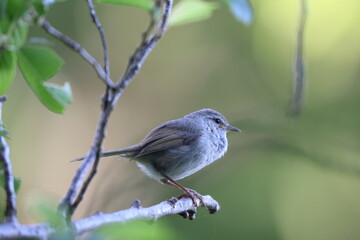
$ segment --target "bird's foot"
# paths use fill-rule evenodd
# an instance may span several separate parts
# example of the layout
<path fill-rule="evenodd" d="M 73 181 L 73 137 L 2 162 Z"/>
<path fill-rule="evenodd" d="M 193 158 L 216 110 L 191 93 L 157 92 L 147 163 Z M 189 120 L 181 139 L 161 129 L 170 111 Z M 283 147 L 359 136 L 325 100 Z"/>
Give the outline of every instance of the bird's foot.
<path fill-rule="evenodd" d="M 183 194 L 177 197 L 177 200 L 179 200 L 185 197 L 189 197 L 192 201 L 194 209 L 195 207 L 195 212 L 191 213 L 190 213 L 190 217 L 188 216 L 189 214 L 187 213 L 186 212 L 186 216 L 182 215 L 183 217 L 191 219 L 194 219 L 197 207 L 199 207 L 198 201 L 200 204 L 200 206 L 202 206 L 211 214 L 215 213 L 219 208 L 220 207 L 216 207 L 210 206 L 210 208 L 206 205 L 204 201 L 203 196 L 194 190 L 185 187 L 176 182 L 167 176 L 163 174 L 164 178 L 165 179 L 160 179 L 160 182 L 176 187 L 182 190 Z M 174 202 L 175 199 L 171 199 L 169 203 L 175 205 L 176 201 Z M 219 205 L 216 202 L 217 206 Z"/>
<path fill-rule="evenodd" d="M 203 199 L 202 195 L 197 192 L 194 190 L 188 188 L 184 188 L 184 194 L 181 195 L 176 198 L 181 199 L 185 197 L 189 197 L 192 200 L 194 207 L 198 207 L 198 204 L 196 200 L 199 200 L 200 204 L 200 206 L 202 206 L 208 210 L 207 207 L 204 202 Z"/>

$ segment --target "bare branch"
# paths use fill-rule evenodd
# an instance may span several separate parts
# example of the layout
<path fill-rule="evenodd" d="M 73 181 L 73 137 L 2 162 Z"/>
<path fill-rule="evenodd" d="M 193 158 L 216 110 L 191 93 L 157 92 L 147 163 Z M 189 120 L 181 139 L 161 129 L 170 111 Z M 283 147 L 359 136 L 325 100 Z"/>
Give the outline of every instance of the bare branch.
<path fill-rule="evenodd" d="M 55 232 L 55 230 L 47 223 L 42 223 L 34 225 L 23 225 L 17 224 L 8 223 L 4 224 L 0 224 L 0 239 L 50 239 L 47 237 Z"/>
<path fill-rule="evenodd" d="M 77 170 L 67 193 L 59 205 L 60 210 L 64 216 L 68 216 L 72 214 L 73 211 L 81 200 L 82 199 L 82 195 L 75 201 L 77 202 L 74 206 L 73 201 L 76 196 L 78 190 L 81 186 L 82 181 L 88 169 L 94 161 L 98 163 L 98 157 L 103 139 L 105 135 L 105 130 L 109 116 L 113 107 L 109 98 L 111 90 L 114 86 L 113 82 L 111 81 L 107 46 L 102 26 L 98 18 L 97 18 L 94 6 L 91 0 L 87 0 L 92 18 L 100 33 L 104 55 L 104 71 L 99 62 L 85 49 L 78 43 L 65 35 L 56 29 L 48 22 L 44 19 L 39 20 L 40 24 L 47 32 L 60 40 L 65 44 L 80 54 L 86 61 L 92 65 L 100 77 L 107 85 L 107 92 L 103 98 L 102 110 L 98 126 L 92 147 L 87 157 L 81 166 Z"/>
<path fill-rule="evenodd" d="M 95 175 L 102 143 L 105 136 L 105 132 L 109 117 L 116 102 L 119 96 L 113 95 L 111 90 L 107 87 L 106 93 L 102 99 L 102 108 L 100 117 L 98 125 L 91 149 L 89 153 L 84 160 L 76 172 L 67 193 L 61 202 L 59 206 L 60 209 L 63 208 L 63 214 L 67 214 L 69 210 L 71 215 L 81 201 L 88 185 L 89 185 L 91 179 L 86 181 L 82 186 L 83 180 L 86 174 L 92 163 L 94 163 L 93 169 L 90 174 L 88 178 L 92 178 L 92 174 Z M 81 189 L 79 195 L 75 201 L 76 196 L 79 189 Z"/>
<path fill-rule="evenodd" d="M 99 122 L 97 131 L 93 145 L 91 149 L 91 153 L 95 155 L 95 160 L 91 171 L 88 178 L 85 181 L 75 201 L 71 204 L 70 209 L 72 213 L 76 209 L 78 205 L 82 200 L 84 194 L 86 191 L 88 186 L 95 175 L 97 171 L 97 167 L 99 159 L 99 155 L 101 151 L 101 146 L 105 135 L 105 131 L 108 119 L 113 108 L 114 104 L 110 98 L 109 100 L 109 96 L 113 96 L 110 88 L 107 88 L 106 93 L 103 98 L 102 110 Z M 110 67 L 106 39 L 104 33 L 103 28 L 98 17 L 97 16 L 94 5 L 92 0 L 87 0 L 88 5 L 92 19 L 98 30 L 100 35 L 103 48 L 104 60 L 104 69 L 106 74 L 107 82 L 111 81 L 110 76 Z M 71 202 L 71 198 L 75 197 L 76 191 L 80 186 L 77 187 L 68 192 L 68 197 L 66 201 L 69 205 Z M 83 174 L 79 174 L 79 178 L 75 181 L 80 184 L 82 176 L 84 176 L 86 170 L 90 165 L 84 164 L 82 170 Z M 88 160 L 89 162 L 92 160 Z"/>
<path fill-rule="evenodd" d="M 96 14 L 92 0 L 87 0 L 92 18 L 98 29 L 101 38 L 104 55 L 104 70 L 98 61 L 78 43 L 65 35 L 53 27 L 44 19 L 40 19 L 39 24 L 50 34 L 81 55 L 87 62 L 91 64 L 106 85 L 106 91 L 102 99 L 101 112 L 95 136 L 89 152 L 82 163 L 77 170 L 68 191 L 59 205 L 60 212 L 66 217 L 67 223 L 72 225 L 69 231 L 73 232 L 76 235 L 91 231 L 102 226 L 113 223 L 124 223 L 128 221 L 138 219 L 153 220 L 166 215 L 178 214 L 189 219 L 194 219 L 197 208 L 189 197 L 184 197 L 179 200 L 174 198 L 151 207 L 146 208 L 142 208 L 138 200 L 128 209 L 112 213 L 102 214 L 97 214 L 87 218 L 75 221 L 70 221 L 72 214 L 81 202 L 86 191 L 97 171 L 99 159 L 107 125 L 111 113 L 123 91 L 136 75 L 139 71 L 145 59 L 166 31 L 169 16 L 172 6 L 173 0 L 157 0 L 155 6 L 158 10 L 162 6 L 162 15 L 153 33 L 151 33 L 155 27 L 156 21 L 153 15 L 150 25 L 143 35 L 141 43 L 132 55 L 127 68 L 124 74 L 115 85 L 110 78 L 110 70 L 107 47 L 102 26 Z M 33 238 L 48 239 L 50 235 L 56 232 L 56 226 L 52 226 L 47 223 L 43 223 L 35 225 L 22 225 L 17 222 L 16 215 L 16 197 L 14 187 L 14 182 L 9 155 L 9 150 L 4 137 L 0 136 L 0 161 L 3 166 L 5 178 L 5 187 L 7 198 L 7 203 L 5 216 L 7 221 L 0 225 L 0 239 L 23 238 Z M 210 213 L 216 213 L 220 208 L 219 204 L 210 196 L 203 196 L 201 202 Z M 4 99 L 0 99 L 0 124 L 1 122 L 1 106 Z M 92 167 L 90 172 L 86 179 L 84 179 L 90 167 Z M 198 198 L 195 203 L 200 206 L 200 201 Z"/>
<path fill-rule="evenodd" d="M 3 170 L 4 178 L 4 187 L 6 194 L 5 220 L 4 221 L 9 223 L 13 223 L 17 224 L 16 209 L 16 194 L 14 186 L 14 179 L 12 171 L 12 167 L 9 154 L 9 147 L 2 133 L 0 136 L 0 162 L 2 166 Z M 0 132 L 4 132 L 2 120 L 2 105 L 5 100 L 6 102 L 6 97 L 0 97 Z"/>
<path fill-rule="evenodd" d="M 307 9 L 306 0 L 300 0 L 300 21 L 298 30 L 297 41 L 297 45 L 295 57 L 294 73 L 293 74 L 294 78 L 293 79 L 293 91 L 292 98 L 289 104 L 288 111 L 288 115 L 295 116 L 299 115 L 301 110 L 304 92 L 305 79 L 304 68 L 303 51 L 304 31 L 307 14 Z"/>
<path fill-rule="evenodd" d="M 99 156 L 101 151 L 101 147 L 103 140 L 105 136 L 105 131 L 111 112 L 117 101 L 120 95 L 114 95 L 113 96 L 108 88 L 106 93 L 103 97 L 103 102 L 102 106 L 103 108 L 98 125 L 97 132 L 91 148 L 91 153 L 95 156 L 95 160 L 93 166 L 89 175 L 81 187 L 79 194 L 74 202 L 71 206 L 72 213 L 77 207 L 82 200 L 85 193 L 91 181 L 96 174 L 99 160 Z M 87 170 L 90 166 L 83 163 L 80 167 L 84 166 L 83 171 L 83 176 Z M 82 183 L 79 180 L 77 183 L 78 184 Z M 87 161 L 86 157 L 83 161 Z M 108 98 L 111 94 L 111 99 Z M 77 188 L 78 189 L 80 188 L 80 184 Z M 87 166 L 86 168 L 85 170 L 85 166 Z"/>
<path fill-rule="evenodd" d="M 39 21 L 39 25 L 47 32 L 54 37 L 61 41 L 67 46 L 80 54 L 84 60 L 88 62 L 89 64 L 93 66 L 98 75 L 103 81 L 106 85 L 112 88 L 114 87 L 114 83 L 111 81 L 110 76 L 105 73 L 102 67 L 98 61 L 84 48 L 77 42 L 73 40 L 52 26 L 46 19 L 42 18 Z"/>
<path fill-rule="evenodd" d="M 155 26 L 157 21 L 156 17 L 157 17 L 158 14 L 157 13 L 159 10 L 161 6 L 161 2 L 162 1 L 158 0 L 154 3 L 154 5 L 150 13 L 150 23 L 147 29 L 143 32 L 142 37 L 142 44 L 144 44 L 147 40 L 149 38 L 150 34 Z"/>
<path fill-rule="evenodd" d="M 193 206 L 192 200 L 189 198 L 184 198 L 178 201 L 168 200 L 147 208 L 142 208 L 137 200 L 131 208 L 112 213 L 98 213 L 90 217 L 78 220 L 72 222 L 75 235 L 79 235 L 96 229 L 105 225 L 117 223 L 125 223 L 132 220 L 156 220 L 162 216 L 178 214 L 185 215 L 181 213 L 189 213 L 194 217 L 197 209 Z M 55 229 L 45 222 L 37 225 L 24 225 L 4 224 L 0 224 L 0 239 L 31 238 L 48 239 L 49 235 L 54 234 Z M 207 195 L 208 196 L 203 196 L 203 200 L 207 208 L 211 210 L 211 213 L 214 213 L 220 209 L 219 204 L 212 197 Z"/>
<path fill-rule="evenodd" d="M 112 213 L 104 214 L 97 214 L 88 218 L 79 220 L 73 222 L 74 228 L 78 235 L 92 230 L 97 228 L 106 224 L 115 223 L 124 223 L 133 220 L 143 219 L 148 220 L 156 220 L 163 216 L 169 215 L 180 214 L 184 212 L 192 212 L 196 213 L 196 209 L 193 205 L 191 198 L 184 198 L 173 203 L 172 200 L 164 201 L 156 205 L 146 208 L 141 208 L 137 202 L 137 206 L 132 207 L 128 209 Z M 204 202 L 208 209 L 212 209 L 214 214 L 216 212 L 220 209 L 220 205 L 210 196 L 208 195 L 203 197 Z M 198 204 L 200 203 L 198 199 Z"/>
<path fill-rule="evenodd" d="M 104 68 L 106 75 L 107 79 L 105 80 L 108 82 L 112 81 L 110 79 L 110 67 L 108 54 L 108 50 L 106 40 L 104 33 L 103 28 L 98 17 L 97 16 L 94 5 L 92 0 L 87 0 L 88 5 L 92 19 L 96 26 L 99 32 L 101 39 L 103 49 L 104 61 Z"/>
<path fill-rule="evenodd" d="M 165 32 L 167 27 L 169 17 L 172 7 L 173 0 L 164 0 L 164 4 L 163 9 L 161 20 L 158 25 L 156 32 L 151 35 L 147 40 L 143 40 L 140 45 L 135 51 L 131 57 L 128 64 L 126 71 L 122 77 L 116 85 L 116 89 L 121 92 L 124 90 L 138 72 L 147 56 L 151 51 L 156 44 L 161 38 Z M 154 23 L 151 21 L 150 26 L 147 30 L 142 36 L 147 36 L 152 28 Z M 157 4 L 154 6 L 158 6 Z"/>
<path fill-rule="evenodd" d="M 143 62 L 156 44 L 165 32 L 172 5 L 172 0 L 164 0 L 163 12 L 161 20 L 158 25 L 158 30 L 150 37 L 148 41 L 143 41 L 140 47 L 135 52 L 131 58 L 126 72 L 119 82 L 120 84 L 113 90 L 108 88 L 104 98 L 103 96 L 102 110 L 97 130 L 90 153 L 84 160 L 80 167 L 78 169 L 66 196 L 62 201 L 61 206 L 72 204 L 70 208 L 70 213 L 73 213 L 79 204 L 81 202 L 86 191 L 97 171 L 102 142 L 105 136 L 105 132 L 108 120 L 113 109 L 125 88 L 137 74 Z M 91 171 L 83 184 L 75 201 L 71 204 L 76 194 L 85 175 L 91 163 L 88 162 L 94 162 Z M 152 30 L 149 27 L 147 31 Z M 154 23 L 150 23 L 151 26 Z"/>

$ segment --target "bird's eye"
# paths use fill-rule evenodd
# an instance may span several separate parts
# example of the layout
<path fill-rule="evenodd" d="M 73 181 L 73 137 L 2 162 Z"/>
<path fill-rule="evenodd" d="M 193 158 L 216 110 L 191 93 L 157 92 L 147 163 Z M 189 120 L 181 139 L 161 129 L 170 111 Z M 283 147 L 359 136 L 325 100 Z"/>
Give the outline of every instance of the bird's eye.
<path fill-rule="evenodd" d="M 220 124 L 221 122 L 222 121 L 218 118 L 214 118 L 215 123 Z"/>

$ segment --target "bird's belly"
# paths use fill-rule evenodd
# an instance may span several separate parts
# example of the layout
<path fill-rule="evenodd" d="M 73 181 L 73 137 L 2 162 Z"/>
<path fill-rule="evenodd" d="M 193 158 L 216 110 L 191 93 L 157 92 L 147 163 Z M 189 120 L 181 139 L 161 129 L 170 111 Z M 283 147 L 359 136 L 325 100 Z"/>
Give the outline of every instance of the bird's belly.
<path fill-rule="evenodd" d="M 207 153 L 203 151 L 199 151 L 199 147 L 193 145 L 188 146 L 184 146 L 179 149 L 174 149 L 170 151 L 171 157 L 164 156 L 165 158 L 161 160 L 159 159 L 161 163 L 166 163 L 161 165 L 169 177 L 175 180 L 181 179 L 194 173 L 198 171 L 214 161 L 209 158 Z M 169 159 L 173 159 L 170 162 Z"/>
<path fill-rule="evenodd" d="M 178 180 L 190 175 L 200 170 L 222 156 L 224 153 L 214 152 L 207 152 L 195 145 L 188 145 L 166 151 L 166 153 L 160 154 L 150 159 L 149 158 L 140 160 L 138 159 L 137 163 L 140 168 L 150 177 L 159 180 L 163 178 L 163 174 L 175 180 Z"/>

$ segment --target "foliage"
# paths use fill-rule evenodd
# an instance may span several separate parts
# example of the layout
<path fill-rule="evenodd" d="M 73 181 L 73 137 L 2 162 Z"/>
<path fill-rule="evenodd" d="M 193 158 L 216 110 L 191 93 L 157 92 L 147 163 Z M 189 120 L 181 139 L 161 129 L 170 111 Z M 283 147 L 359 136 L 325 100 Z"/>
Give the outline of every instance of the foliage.
<path fill-rule="evenodd" d="M 51 111 L 57 113 L 63 113 L 72 100 L 72 96 L 70 84 L 66 83 L 62 86 L 55 84 L 45 82 L 50 78 L 57 74 L 61 69 L 63 61 L 56 53 L 47 47 L 41 46 L 34 46 L 27 44 L 28 32 L 29 26 L 34 25 L 42 18 L 48 9 L 55 1 L 43 0 L 0 0 L 1 9 L 0 14 L 0 95 L 4 95 L 11 85 L 15 76 L 16 70 L 16 66 L 19 66 L 22 74 L 28 84 L 41 103 Z M 175 6 L 173 15 L 170 20 L 170 25 L 175 26 L 202 20 L 209 18 L 214 10 L 218 8 L 218 4 L 201 0 L 182 0 Z M 250 23 L 252 19 L 252 10 L 249 4 L 246 0 L 230 0 L 225 2 L 236 18 L 246 24 Z M 152 0 L 97 0 L 101 3 L 114 4 L 139 8 L 148 11 L 152 11 L 156 6 Z"/>
<path fill-rule="evenodd" d="M 218 4 L 215 2 L 210 2 L 202 0 L 180 0 L 175 6 L 169 22 L 169 26 L 176 26 L 194 22 L 196 21 L 205 20 L 211 16 L 214 10 L 218 8 Z M 253 18 L 253 11 L 251 6 L 248 0 L 222 0 L 223 3 L 228 6 L 230 11 L 234 16 L 237 20 L 247 25 L 251 23 Z M 154 1 L 148 0 L 98 0 L 98 2 L 103 3 L 113 4 L 134 7 L 146 10 L 151 11 L 155 5 L 154 6 Z"/>
<path fill-rule="evenodd" d="M 62 87 L 44 82 L 58 72 L 63 64 L 63 62 L 54 51 L 48 48 L 31 46 L 24 46 L 18 50 L 18 64 L 23 75 L 28 84 L 33 91 L 42 103 L 51 110 L 55 112 L 60 113 L 64 111 L 66 106 L 70 103 L 72 98 L 70 85 L 67 83 Z"/>
<path fill-rule="evenodd" d="M 356 104 L 359 100 L 357 74 L 359 31 L 355 29 L 358 18 L 352 18 L 351 9 L 358 10 L 354 3 L 344 11 L 333 3 L 329 3 L 326 8 L 320 3 L 312 2 L 311 18 L 307 44 L 307 63 L 313 80 L 309 86 L 306 110 L 298 119 L 287 120 L 283 115 L 284 99 L 290 87 L 289 68 L 293 51 L 295 28 L 294 22 L 297 17 L 290 1 L 254 1 L 254 8 L 262 11 L 256 25 L 249 30 L 233 31 L 234 25 L 226 26 L 220 34 L 210 35 L 203 31 L 197 37 L 208 45 L 195 49 L 197 43 L 182 48 L 191 50 L 192 54 L 182 54 L 177 50 L 171 51 L 169 61 L 178 60 L 193 65 L 188 59 L 195 59 L 203 65 L 195 67 L 204 67 L 206 74 L 200 73 L 191 71 L 178 70 L 180 64 L 173 68 L 164 69 L 162 74 L 168 78 L 161 90 L 196 107 L 200 104 L 219 107 L 233 114 L 230 120 L 242 119 L 232 124 L 242 127 L 243 133 L 240 137 L 229 136 L 230 147 L 226 159 L 206 169 L 205 174 L 194 176 L 191 186 L 220 198 L 223 208 L 215 217 L 200 216 L 201 220 L 190 223 L 174 217 L 174 229 L 178 229 L 179 238 L 203 238 L 210 239 L 238 237 L 248 239 L 358 239 L 359 213 L 356 202 L 359 196 L 359 165 L 357 160 L 359 155 L 359 112 Z M 16 23 L 27 27 L 14 28 L 12 35 L 17 35 L 10 42 L 19 49 L 3 48 L 0 57 L 0 91 L 5 93 L 11 84 L 22 50 L 43 47 L 30 45 L 27 39 L 28 20 L 24 17 Z M 207 19 L 222 5 L 215 1 L 183 0 L 177 2 L 172 15 L 172 27 Z M 36 70 L 37 60 L 26 65 L 31 80 L 25 79 L 31 85 L 33 79 L 35 89 L 47 89 L 48 80 L 63 63 L 50 60 L 51 64 L 44 72 Z M 252 21 L 253 15 L 252 8 L 248 1 L 222 0 L 237 19 L 245 24 Z M 126 238 L 125 232 L 132 230 L 133 238 L 147 232 L 146 226 L 134 224 L 135 228 L 130 225 L 111 226 L 98 231 L 99 240 L 113 234 Z M 99 2 L 130 6 L 150 12 L 154 1 L 104 0 Z M 57 223 L 55 205 L 43 210 L 45 216 L 38 220 Z M 6 1 L 0 1 L 0 28 L 7 32 L 9 20 L 3 20 Z M 150 84 L 143 87 L 151 93 L 139 91 L 144 100 L 148 97 L 155 101 L 153 95 L 161 95 Z M 47 6 L 40 1 L 31 4 L 40 16 L 45 13 Z M 184 90 L 179 97 L 172 89 L 180 81 Z M 181 108 L 184 102 L 171 107 L 174 115 L 187 109 Z M 54 57 L 52 50 L 46 47 L 41 54 Z M 25 60 L 33 57 L 31 52 L 36 50 L 25 50 Z M 111 184 L 111 197 L 117 194 L 113 185 L 115 181 Z M 23 168 L 34 167 L 33 163 L 23 163 Z M 190 87 L 196 93 L 194 98 L 188 91 Z M 178 36 L 180 41 L 190 36 Z M 331 28 L 322 27 L 331 22 Z M 219 41 L 226 38 L 226 45 Z M 27 11 L 17 8 L 25 15 Z M 194 10 L 195 4 L 201 10 Z M 18 15 L 11 11 L 11 17 Z M 206 57 L 213 59 L 207 63 Z M 18 0 L 10 4 L 19 4 Z"/>
<path fill-rule="evenodd" d="M 47 47 L 39 46 L 34 46 L 26 44 L 29 26 L 36 24 L 38 20 L 46 11 L 48 7 L 49 1 L 43 1 L 37 0 L 33 1 L 27 0 L 1 0 L 0 25 L 0 95 L 5 94 L 14 79 L 17 65 L 18 65 L 25 79 L 34 93 L 45 106 L 50 110 L 56 113 L 63 113 L 67 105 L 72 101 L 71 86 L 67 83 L 62 87 L 55 84 L 44 83 L 46 81 L 60 71 L 63 61 L 57 54 Z"/>
<path fill-rule="evenodd" d="M 180 2 L 179 2 L 174 9 L 170 19 L 169 21 L 169 25 L 171 26 L 182 25 L 184 24 L 202 20 L 209 18 L 214 10 L 218 8 L 218 4 L 210 2 L 208 2 L 197 0 L 184 0 Z"/>
<path fill-rule="evenodd" d="M 97 1 L 101 3 L 114 4 L 119 5 L 135 7 L 149 11 L 154 7 L 153 1 L 149 0 L 99 0 Z"/>
<path fill-rule="evenodd" d="M 56 75 L 62 68 L 64 61 L 57 53 L 47 46 L 42 46 L 40 41 L 35 44 L 28 39 L 29 27 L 35 26 L 43 20 L 47 11 L 51 5 L 56 2 L 53 0 L 0 0 L 0 96 L 6 94 L 8 90 L 11 86 L 15 77 L 17 68 L 19 69 L 24 79 L 32 91 L 43 105 L 51 111 L 55 113 L 64 113 L 67 107 L 72 101 L 72 91 L 69 83 L 64 83 L 63 86 L 48 82 L 48 80 Z M 172 16 L 170 20 L 170 25 L 174 27 L 210 18 L 215 10 L 219 8 L 218 2 L 209 2 L 202 0 L 180 0 L 176 5 Z M 171 235 L 164 226 L 155 231 L 151 227 L 152 235 L 149 235 L 150 228 L 138 222 L 135 223 L 130 223 L 123 227 L 111 226 L 99 230 L 96 234 L 100 236 L 104 236 L 108 235 L 132 239 L 169 239 Z M 252 19 L 252 9 L 246 0 L 242 1 L 224 1 L 234 15 L 236 19 L 246 24 L 250 23 Z M 44 220 L 56 228 L 64 228 L 63 218 L 54 207 L 46 204 L 39 204 L 36 208 Z M 157 10 L 157 6 L 156 1 L 146 0 L 99 0 L 98 3 L 114 4 L 134 7 L 145 10 L 149 12 L 153 12 Z M 0 187 L 4 188 L 5 183 L 4 172 L 0 164 Z M 21 179 L 14 178 L 14 187 L 16 192 L 20 189 Z M 0 136 L 5 138 L 8 134 L 1 126 Z M 142 232 L 137 230 L 142 228 Z"/>
<path fill-rule="evenodd" d="M 4 188 L 4 175 L 1 164 L 0 165 L 0 188 Z M 18 192 L 19 188 L 20 190 L 21 184 L 21 179 L 15 178 L 14 181 L 14 187 L 16 192 Z"/>

